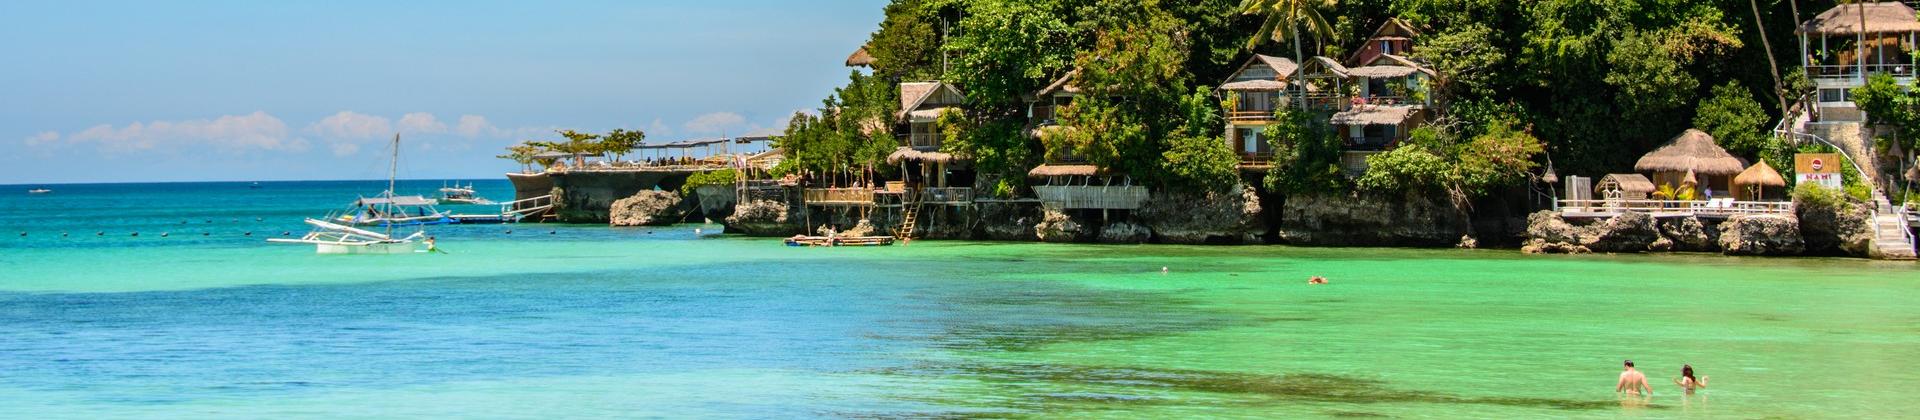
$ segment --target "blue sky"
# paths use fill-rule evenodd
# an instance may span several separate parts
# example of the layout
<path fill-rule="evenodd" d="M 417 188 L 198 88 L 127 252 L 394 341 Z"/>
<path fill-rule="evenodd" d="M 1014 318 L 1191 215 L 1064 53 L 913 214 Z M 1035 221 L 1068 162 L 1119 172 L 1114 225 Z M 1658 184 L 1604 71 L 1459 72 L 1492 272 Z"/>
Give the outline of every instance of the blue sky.
<path fill-rule="evenodd" d="M 151 181 L 366 179 L 384 177 L 384 143 L 396 132 L 404 133 L 402 178 L 495 177 L 516 165 L 493 157 L 504 146 L 524 139 L 547 138 L 554 127 L 600 132 L 614 128 L 644 128 L 653 142 L 778 129 L 795 110 L 815 108 L 850 72 L 841 63 L 878 26 L 885 0 L 830 1 L 708 0 L 704 1 L 406 2 L 344 1 L 7 1 L 0 13 L 0 123 L 0 184 Z"/>

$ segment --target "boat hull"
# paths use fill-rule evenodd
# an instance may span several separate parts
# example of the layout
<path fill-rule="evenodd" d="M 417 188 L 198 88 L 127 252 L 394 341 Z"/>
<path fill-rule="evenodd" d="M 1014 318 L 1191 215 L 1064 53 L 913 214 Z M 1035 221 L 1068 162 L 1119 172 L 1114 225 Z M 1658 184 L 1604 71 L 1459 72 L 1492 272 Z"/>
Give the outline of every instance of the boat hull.
<path fill-rule="evenodd" d="M 327 255 L 370 255 L 409 254 L 414 253 L 421 249 L 421 244 L 414 242 L 395 242 L 393 243 L 354 244 L 316 244 L 318 254 Z"/>

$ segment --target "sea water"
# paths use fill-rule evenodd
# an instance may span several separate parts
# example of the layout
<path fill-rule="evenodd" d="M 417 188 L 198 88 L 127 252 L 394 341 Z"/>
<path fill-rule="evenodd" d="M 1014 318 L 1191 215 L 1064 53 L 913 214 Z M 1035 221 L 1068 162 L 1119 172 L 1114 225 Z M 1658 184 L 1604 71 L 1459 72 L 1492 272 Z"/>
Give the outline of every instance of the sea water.
<path fill-rule="evenodd" d="M 1736 258 L 1706 255 L 1529 256 L 1510 251 L 1079 245 L 922 241 L 886 248 L 790 248 L 773 239 L 726 236 L 718 225 L 627 228 L 530 224 L 428 227 L 448 254 L 320 256 L 308 246 L 266 244 L 265 238 L 304 233 L 302 221 L 385 189 L 384 182 L 61 185 L 50 195 L 29 195 L 18 185 L 0 197 L 0 418 L 566 417 L 1500 417 L 1905 417 L 1920 410 L 1920 279 L 1913 264 L 1844 259 Z M 1648 400 L 1620 400 L 1613 392 L 1622 359 L 1634 359 L 1657 388 Z M 1670 383 L 1684 363 L 1711 378 L 1709 389 L 1688 397 Z M 512 197 L 504 181 L 479 181 L 480 193 L 502 202 Z M 399 193 L 432 195 L 441 181 L 408 181 Z M 462 212 L 485 212 L 484 206 L 448 206 Z M 1331 285 L 1307 285 L 1310 276 L 1325 276 Z"/>

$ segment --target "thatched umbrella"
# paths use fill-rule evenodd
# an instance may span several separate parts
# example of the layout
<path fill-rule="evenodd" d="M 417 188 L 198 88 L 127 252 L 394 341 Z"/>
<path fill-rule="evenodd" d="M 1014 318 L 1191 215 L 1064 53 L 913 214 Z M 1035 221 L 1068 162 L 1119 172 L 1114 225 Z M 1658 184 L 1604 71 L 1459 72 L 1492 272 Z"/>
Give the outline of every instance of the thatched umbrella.
<path fill-rule="evenodd" d="M 1749 167 L 1734 177 L 1732 182 L 1737 191 L 1751 189 L 1752 198 L 1756 200 L 1763 198 L 1762 190 L 1767 187 L 1786 187 L 1786 182 L 1783 176 L 1766 162 L 1762 160 Z"/>
<path fill-rule="evenodd" d="M 1739 173 L 1746 167 L 1743 161 L 1718 146 L 1710 135 L 1697 129 L 1689 129 L 1667 143 L 1640 158 L 1635 165 L 1635 171 L 1660 173 L 1669 172 L 1674 173 L 1693 172 L 1708 176 L 1731 176 Z"/>

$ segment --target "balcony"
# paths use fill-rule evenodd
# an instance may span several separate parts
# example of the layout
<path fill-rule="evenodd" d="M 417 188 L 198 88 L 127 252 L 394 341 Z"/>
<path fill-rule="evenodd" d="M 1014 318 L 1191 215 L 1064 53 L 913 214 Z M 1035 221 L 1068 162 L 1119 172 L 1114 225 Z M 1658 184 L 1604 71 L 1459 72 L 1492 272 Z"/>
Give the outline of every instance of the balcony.
<path fill-rule="evenodd" d="M 1229 112 L 1227 116 L 1230 121 L 1241 122 L 1263 122 L 1275 120 L 1275 110 L 1272 108 L 1264 109 L 1240 109 Z"/>
<path fill-rule="evenodd" d="M 917 148 L 927 148 L 938 149 L 943 144 L 944 135 L 939 133 L 912 133 L 898 136 L 902 145 Z"/>
<path fill-rule="evenodd" d="M 1877 64 L 1870 63 L 1863 66 L 1856 64 L 1818 65 L 1810 65 L 1805 67 L 1809 77 L 1815 79 L 1833 80 L 1844 79 L 1859 79 L 1863 70 L 1868 74 L 1887 74 L 1897 78 L 1915 78 L 1915 65 L 1909 63 Z"/>
<path fill-rule="evenodd" d="M 1354 151 L 1350 150 L 1342 152 L 1340 163 L 1340 167 L 1345 174 L 1350 177 L 1358 177 L 1364 175 L 1368 168 L 1367 158 L 1377 154 L 1384 153 L 1380 151 Z"/>
<path fill-rule="evenodd" d="M 1239 166 L 1243 168 L 1269 168 L 1273 166 L 1274 154 L 1270 152 L 1239 152 L 1240 160 Z"/>
<path fill-rule="evenodd" d="M 803 198 L 806 203 L 812 205 L 847 206 L 865 206 L 874 204 L 875 191 L 871 188 L 857 187 L 855 188 L 808 188 L 803 193 Z"/>

